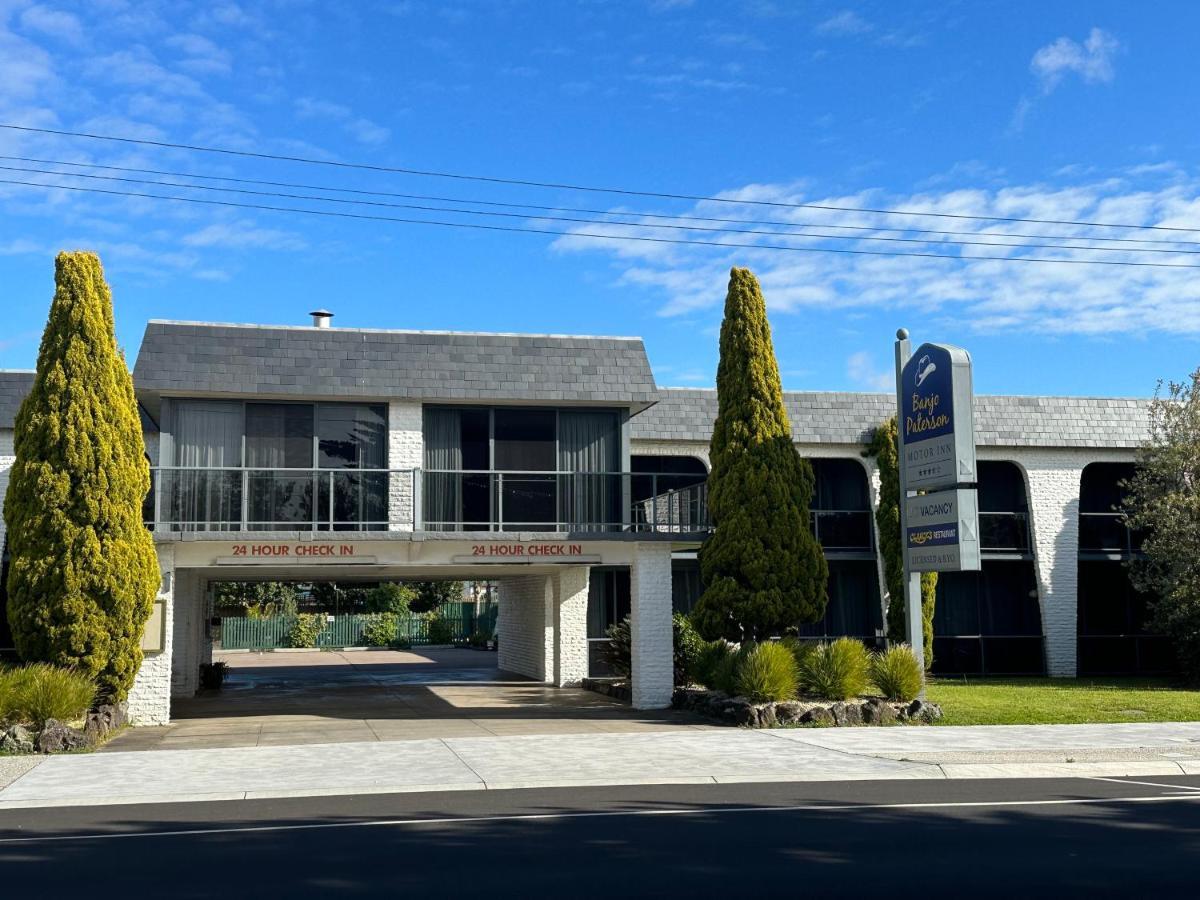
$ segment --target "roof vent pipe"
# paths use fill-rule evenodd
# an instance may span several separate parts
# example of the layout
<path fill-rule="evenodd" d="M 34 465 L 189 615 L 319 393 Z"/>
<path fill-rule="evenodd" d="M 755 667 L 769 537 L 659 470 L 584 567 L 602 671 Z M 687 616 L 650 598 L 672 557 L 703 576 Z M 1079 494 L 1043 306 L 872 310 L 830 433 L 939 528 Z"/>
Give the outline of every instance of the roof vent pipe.
<path fill-rule="evenodd" d="M 313 327 L 322 328 L 326 328 L 330 327 L 330 321 L 334 314 L 331 312 L 322 308 L 310 312 L 312 319 Z"/>

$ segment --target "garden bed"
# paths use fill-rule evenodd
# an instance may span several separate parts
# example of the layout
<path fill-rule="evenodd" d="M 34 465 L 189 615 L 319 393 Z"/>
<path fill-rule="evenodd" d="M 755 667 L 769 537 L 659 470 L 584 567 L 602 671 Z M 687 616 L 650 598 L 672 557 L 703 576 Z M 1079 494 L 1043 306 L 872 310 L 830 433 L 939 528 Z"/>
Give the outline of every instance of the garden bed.
<path fill-rule="evenodd" d="M 0 728 L 0 754 L 13 755 L 40 753 L 44 754 L 90 750 L 103 743 L 115 733 L 127 725 L 128 715 L 126 703 L 103 705 L 87 713 L 85 718 L 76 724 L 68 724 L 53 718 L 47 719 L 39 730 L 19 724 L 15 724 Z"/>

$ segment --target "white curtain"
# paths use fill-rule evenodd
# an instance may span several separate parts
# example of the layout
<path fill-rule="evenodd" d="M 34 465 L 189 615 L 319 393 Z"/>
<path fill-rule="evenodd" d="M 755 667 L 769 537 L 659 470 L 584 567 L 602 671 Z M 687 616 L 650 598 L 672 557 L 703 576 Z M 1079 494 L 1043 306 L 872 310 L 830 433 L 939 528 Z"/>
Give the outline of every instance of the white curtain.
<path fill-rule="evenodd" d="M 619 433 L 617 415 L 607 411 L 564 411 L 558 415 L 558 467 L 560 472 L 573 474 L 560 475 L 559 505 L 561 522 L 570 530 L 583 530 L 584 526 L 598 526 L 619 527 L 620 476 L 615 474 L 619 468 Z"/>
<path fill-rule="evenodd" d="M 177 401 L 174 407 L 174 466 L 204 468 L 199 471 L 170 470 L 161 477 L 162 501 L 175 527 L 187 530 L 226 530 L 241 525 L 241 473 L 234 471 L 206 471 L 213 468 L 235 469 L 241 465 L 243 415 L 241 403 L 221 401 Z"/>
<path fill-rule="evenodd" d="M 446 408 L 426 408 L 424 418 L 425 469 L 423 485 L 426 527 L 436 530 L 458 531 L 462 529 L 462 430 L 461 415 L 458 410 Z"/>

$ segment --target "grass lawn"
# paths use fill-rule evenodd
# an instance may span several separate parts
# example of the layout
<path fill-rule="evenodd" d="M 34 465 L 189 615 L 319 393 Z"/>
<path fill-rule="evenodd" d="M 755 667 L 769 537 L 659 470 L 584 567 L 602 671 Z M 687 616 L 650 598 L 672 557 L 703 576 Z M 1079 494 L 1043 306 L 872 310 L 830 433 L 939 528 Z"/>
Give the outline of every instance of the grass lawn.
<path fill-rule="evenodd" d="M 962 676 L 956 677 L 930 677 L 926 696 L 943 707 L 945 725 L 1103 723 L 1200 720 L 1200 690 L 1181 688 L 1167 680 L 1147 678 L 1090 678 L 1068 679 Z"/>

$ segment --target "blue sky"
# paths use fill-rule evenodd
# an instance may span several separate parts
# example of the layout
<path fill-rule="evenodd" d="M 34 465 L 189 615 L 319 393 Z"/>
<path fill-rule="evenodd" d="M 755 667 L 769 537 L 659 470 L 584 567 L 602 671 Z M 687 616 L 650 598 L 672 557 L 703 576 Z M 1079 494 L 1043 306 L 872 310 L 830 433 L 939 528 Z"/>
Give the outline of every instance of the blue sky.
<path fill-rule="evenodd" d="M 1200 227 L 1195 34 L 1200 33 L 1200 5 L 1192 3 L 873 3 L 704 0 L 413 2 L 35 3 L 0 0 L 0 122 L 388 166 L 774 202 Z M 120 341 L 135 354 L 146 318 L 306 324 L 308 309 L 325 305 L 343 326 L 643 335 L 661 385 L 710 386 L 728 266 L 747 265 L 764 281 L 785 388 L 800 390 L 887 388 L 894 330 L 905 324 L 917 339 L 955 342 L 972 350 L 980 392 L 1148 396 L 1158 378 L 1180 378 L 1200 363 L 1200 270 L 932 259 L 665 245 L 357 221 L 0 185 L 0 367 L 32 367 L 53 284 L 53 255 L 60 247 L 97 249 L 113 286 Z M 622 211 L 630 222 L 647 213 L 720 216 L 800 223 L 1125 237 L 1146 232 L 1020 225 L 590 194 L 242 159 L 0 130 L 0 155 L 491 201 Z M 952 247 L 789 238 L 791 246 L 958 251 Z M 1190 264 L 1200 258 L 1172 252 L 1119 257 Z M 78 180 L 0 171 L 0 178 L 82 185 Z M 605 233 L 710 236 L 605 225 Z M 597 229 L 518 218 L 517 227 Z M 1093 251 L 1054 250 L 1055 258 L 1099 258 Z M 724 238 L 751 244 L 774 239 L 742 235 Z"/>

